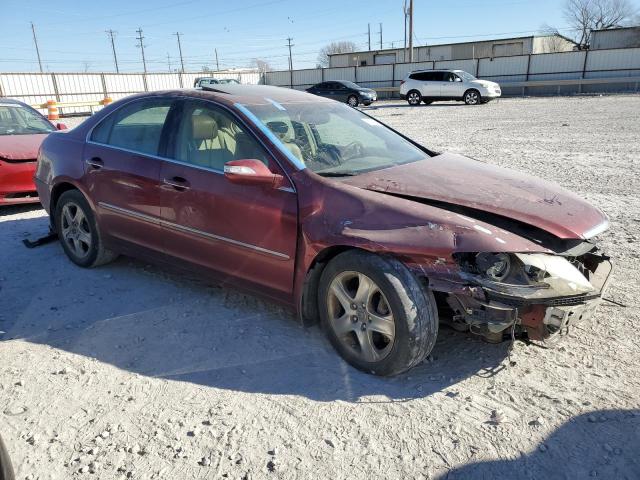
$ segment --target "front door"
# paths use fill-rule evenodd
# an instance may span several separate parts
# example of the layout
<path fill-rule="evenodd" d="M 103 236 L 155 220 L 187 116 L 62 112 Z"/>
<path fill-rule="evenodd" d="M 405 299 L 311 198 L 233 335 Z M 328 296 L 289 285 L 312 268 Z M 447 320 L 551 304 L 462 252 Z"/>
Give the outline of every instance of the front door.
<path fill-rule="evenodd" d="M 182 103 L 179 123 L 171 155 L 174 160 L 161 162 L 160 178 L 163 183 L 161 213 L 165 242 L 165 250 L 174 257 L 218 271 L 232 283 L 239 280 L 260 286 L 264 293 L 284 296 L 292 292 L 297 236 L 297 199 L 292 184 L 282 188 L 233 184 L 222 174 L 226 162 L 239 159 L 257 159 L 264 162 L 274 173 L 283 174 L 281 168 L 246 127 L 227 111 L 213 103 L 188 100 Z"/>
<path fill-rule="evenodd" d="M 111 237 L 160 251 L 162 247 L 159 222 L 160 212 L 160 163 L 158 156 L 162 143 L 164 125 L 173 103 L 172 99 L 146 99 L 129 104 L 107 117 L 95 128 L 84 148 L 85 174 L 84 182 L 94 203 L 101 228 Z"/>
<path fill-rule="evenodd" d="M 452 72 L 445 72 L 444 76 L 444 80 L 441 84 L 441 96 L 449 98 L 461 98 L 464 93 L 464 84 L 461 78 L 456 74 Z"/>

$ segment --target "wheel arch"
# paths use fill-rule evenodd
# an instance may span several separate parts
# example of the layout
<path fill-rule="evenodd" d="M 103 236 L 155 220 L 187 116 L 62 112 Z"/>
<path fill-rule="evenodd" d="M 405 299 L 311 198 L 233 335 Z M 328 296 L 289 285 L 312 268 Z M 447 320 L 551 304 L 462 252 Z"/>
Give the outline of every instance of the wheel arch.
<path fill-rule="evenodd" d="M 85 198 L 95 213 L 95 206 L 89 197 L 83 189 L 73 181 L 67 179 L 63 179 L 58 182 L 52 187 L 51 192 L 49 206 L 51 228 L 55 231 L 55 224 L 54 219 L 57 203 L 62 195 L 67 191 L 76 190 L 80 192 Z"/>
<path fill-rule="evenodd" d="M 338 255 L 350 250 L 356 250 L 369 252 L 369 250 L 349 245 L 335 245 L 326 248 L 317 253 L 306 272 L 298 309 L 301 322 L 304 326 L 308 326 L 313 325 L 319 322 L 318 297 L 318 289 L 321 275 L 328 263 Z"/>

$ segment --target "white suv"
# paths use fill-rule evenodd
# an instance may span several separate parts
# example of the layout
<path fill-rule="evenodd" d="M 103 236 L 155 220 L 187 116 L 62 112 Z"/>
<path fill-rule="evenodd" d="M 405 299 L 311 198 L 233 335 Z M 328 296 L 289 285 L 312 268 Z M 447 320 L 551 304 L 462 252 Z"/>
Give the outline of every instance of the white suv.
<path fill-rule="evenodd" d="M 413 106 L 418 105 L 422 102 L 429 104 L 435 101 L 455 100 L 463 101 L 468 105 L 475 105 L 487 102 L 501 96 L 501 90 L 498 83 L 478 79 L 463 70 L 421 70 L 411 72 L 400 84 L 400 96 Z"/>

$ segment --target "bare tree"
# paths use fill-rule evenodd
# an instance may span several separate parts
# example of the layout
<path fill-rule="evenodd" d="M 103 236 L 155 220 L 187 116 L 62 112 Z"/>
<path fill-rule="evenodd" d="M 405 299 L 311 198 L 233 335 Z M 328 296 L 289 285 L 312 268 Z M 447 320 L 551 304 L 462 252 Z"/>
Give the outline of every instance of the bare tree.
<path fill-rule="evenodd" d="M 259 58 L 255 58 L 253 61 L 254 64 L 260 73 L 264 73 L 272 70 L 271 66 L 268 62 L 264 60 Z"/>
<path fill-rule="evenodd" d="M 637 9 L 633 6 L 629 0 L 566 0 L 564 7 L 564 14 L 565 18 L 571 27 L 576 30 L 575 37 L 576 41 L 583 47 L 588 46 L 591 40 L 591 30 L 607 29 L 621 26 L 630 21 L 637 12 Z"/>
<path fill-rule="evenodd" d="M 330 62 L 329 59 L 329 55 L 332 54 L 346 53 L 353 52 L 357 50 L 357 46 L 354 42 L 346 41 L 341 41 L 339 42 L 333 42 L 327 45 L 320 50 L 317 61 L 323 67 L 328 67 Z"/>

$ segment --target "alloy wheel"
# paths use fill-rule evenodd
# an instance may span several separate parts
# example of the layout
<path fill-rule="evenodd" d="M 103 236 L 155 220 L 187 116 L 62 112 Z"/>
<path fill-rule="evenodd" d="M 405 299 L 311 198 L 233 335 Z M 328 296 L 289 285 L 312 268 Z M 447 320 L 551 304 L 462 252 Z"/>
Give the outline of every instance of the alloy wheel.
<path fill-rule="evenodd" d="M 395 337 L 395 323 L 393 314 L 386 298 L 378 285 L 369 277 L 361 273 L 353 271 L 339 273 L 330 284 L 327 301 L 330 325 L 336 336 L 354 355 L 367 362 L 377 362 L 388 356 L 392 349 Z"/>
<path fill-rule="evenodd" d="M 415 92 L 411 92 L 408 97 L 409 103 L 412 105 L 418 105 L 420 102 L 421 101 L 420 96 L 419 94 Z"/>
<path fill-rule="evenodd" d="M 465 99 L 466 103 L 470 105 L 476 105 L 479 101 L 479 97 L 478 93 L 474 91 L 471 91 L 466 93 Z"/>
<path fill-rule="evenodd" d="M 348 105 L 352 107 L 356 107 L 358 104 L 358 99 L 354 96 L 350 96 L 347 101 Z"/>
<path fill-rule="evenodd" d="M 80 206 L 74 202 L 69 202 L 63 206 L 62 215 L 62 237 L 76 257 L 79 259 L 83 259 L 89 254 L 92 243 L 92 236 L 88 220 L 85 214 Z"/>

